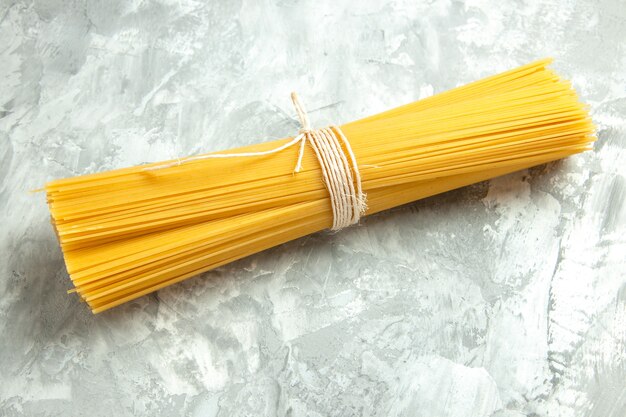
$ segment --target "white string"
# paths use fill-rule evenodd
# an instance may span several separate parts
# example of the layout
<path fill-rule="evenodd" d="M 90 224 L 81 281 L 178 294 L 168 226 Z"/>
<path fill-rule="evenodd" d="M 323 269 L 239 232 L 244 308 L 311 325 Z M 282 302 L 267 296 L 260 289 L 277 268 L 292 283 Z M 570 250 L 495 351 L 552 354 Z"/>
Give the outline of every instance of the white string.
<path fill-rule="evenodd" d="M 144 171 L 152 171 L 180 165 L 183 163 L 192 161 L 217 158 L 249 157 L 254 157 L 268 155 L 276 153 L 288 148 L 299 142 L 303 141 L 304 134 L 300 133 L 289 142 L 271 150 L 255 152 L 247 152 L 227 154 L 206 154 L 183 158 L 177 158 L 177 162 L 163 163 L 144 168 Z"/>
<path fill-rule="evenodd" d="M 323 180 L 329 193 L 333 214 L 333 223 L 332 230 L 338 230 L 351 225 L 357 223 L 366 210 L 366 196 L 362 189 L 361 178 L 356 159 L 348 140 L 338 126 L 332 126 L 320 129 L 312 129 L 307 115 L 295 92 L 290 94 L 295 109 L 302 126 L 297 135 L 290 141 L 276 148 L 267 151 L 213 154 L 206 154 L 179 159 L 175 162 L 164 163 L 144 168 L 145 171 L 152 171 L 179 165 L 185 162 L 216 158 L 255 157 L 277 153 L 300 142 L 300 147 L 294 173 L 300 172 L 306 143 L 310 144 L 314 151 L 322 169 Z M 346 156 L 344 149 L 348 154 L 350 162 Z"/>

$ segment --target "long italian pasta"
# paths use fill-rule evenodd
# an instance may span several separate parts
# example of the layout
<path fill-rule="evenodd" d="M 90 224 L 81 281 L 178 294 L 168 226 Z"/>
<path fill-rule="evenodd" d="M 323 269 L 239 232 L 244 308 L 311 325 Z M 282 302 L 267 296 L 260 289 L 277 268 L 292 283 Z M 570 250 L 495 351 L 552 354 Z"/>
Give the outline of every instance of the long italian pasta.
<path fill-rule="evenodd" d="M 293 168 L 298 156 L 298 147 L 290 147 L 278 153 L 250 158 L 195 159 L 158 169 L 145 169 L 159 164 L 147 165 L 53 181 L 45 186 L 51 214 L 75 292 L 97 313 L 248 255 L 331 226 L 333 215 L 318 160 L 310 149 L 305 149 L 301 171 L 294 175 Z M 591 148 L 594 128 L 586 110 L 569 84 L 546 67 L 551 61 L 545 59 L 412 103 L 341 126 L 354 151 L 367 199 L 368 214 L 511 172 L 565 157 Z M 256 152 L 270 150 L 288 142 L 290 138 L 241 148 L 231 152 Z"/>

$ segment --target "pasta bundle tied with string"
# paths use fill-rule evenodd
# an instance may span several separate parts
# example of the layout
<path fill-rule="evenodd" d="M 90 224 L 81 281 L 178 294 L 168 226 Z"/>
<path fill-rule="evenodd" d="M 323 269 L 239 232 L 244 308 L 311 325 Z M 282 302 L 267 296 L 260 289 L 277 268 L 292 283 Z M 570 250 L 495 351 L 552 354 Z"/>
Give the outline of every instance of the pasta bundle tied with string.
<path fill-rule="evenodd" d="M 295 137 L 222 152 L 53 181 L 45 186 L 53 221 L 75 292 L 97 313 L 246 256 L 326 228 L 339 229 L 358 222 L 361 215 L 370 214 L 419 199 L 591 149 L 594 128 L 587 111 L 568 82 L 547 68 L 548 58 L 415 102 L 341 126 L 312 129 L 296 95 L 292 97 L 303 127 Z"/>

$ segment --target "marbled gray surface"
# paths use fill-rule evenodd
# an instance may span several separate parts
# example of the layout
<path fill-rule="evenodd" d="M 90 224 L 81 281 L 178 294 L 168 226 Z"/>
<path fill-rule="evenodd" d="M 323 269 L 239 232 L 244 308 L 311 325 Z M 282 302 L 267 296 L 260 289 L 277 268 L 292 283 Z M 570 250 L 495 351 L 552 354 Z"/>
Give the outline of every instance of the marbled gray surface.
<path fill-rule="evenodd" d="M 626 63 L 626 7 L 623 0 L 550 0 L 394 1 L 121 1 L 0 1 L 0 416 L 239 416 L 576 416 L 621 417 L 626 414 Z M 290 90 L 301 92 L 316 124 L 353 120 L 547 55 L 556 57 L 555 68 L 569 78 L 591 108 L 599 136 L 595 151 L 422 201 L 365 219 L 361 225 L 336 234 L 320 233 L 259 254 L 97 316 L 64 291 L 70 287 L 42 194 L 28 194 L 48 180 L 241 145 L 291 134 L 297 126 L 288 99 Z"/>

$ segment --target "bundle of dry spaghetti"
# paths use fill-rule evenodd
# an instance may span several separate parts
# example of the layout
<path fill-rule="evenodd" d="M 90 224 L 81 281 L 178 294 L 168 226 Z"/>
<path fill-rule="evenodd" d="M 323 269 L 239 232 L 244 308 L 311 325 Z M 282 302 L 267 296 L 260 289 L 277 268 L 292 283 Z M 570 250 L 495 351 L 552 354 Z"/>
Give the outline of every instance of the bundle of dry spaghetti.
<path fill-rule="evenodd" d="M 318 146 L 342 157 L 333 162 L 320 159 L 319 149 L 291 138 L 240 148 L 220 157 L 201 156 L 54 181 L 45 186 L 52 217 L 75 291 L 97 313 L 211 269 L 293 239 L 336 225 L 344 204 L 369 214 L 500 175 L 558 159 L 590 149 L 593 141 L 593 126 L 584 105 L 580 103 L 571 86 L 546 67 L 551 60 L 542 60 L 358 121 L 327 129 L 328 135 L 340 137 L 341 141 Z M 294 164 L 300 159 L 301 170 L 294 175 Z M 346 164 L 347 170 L 325 165 Z M 333 201 L 345 197 L 347 189 L 352 200 Z M 330 199 L 334 186 L 341 188 Z M 344 176 L 344 180 L 333 178 L 338 173 Z M 297 137 L 306 139 L 308 130 Z"/>

